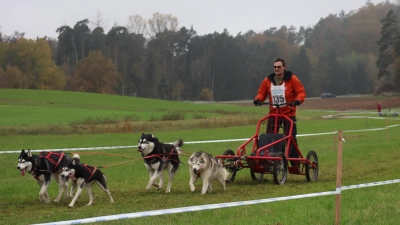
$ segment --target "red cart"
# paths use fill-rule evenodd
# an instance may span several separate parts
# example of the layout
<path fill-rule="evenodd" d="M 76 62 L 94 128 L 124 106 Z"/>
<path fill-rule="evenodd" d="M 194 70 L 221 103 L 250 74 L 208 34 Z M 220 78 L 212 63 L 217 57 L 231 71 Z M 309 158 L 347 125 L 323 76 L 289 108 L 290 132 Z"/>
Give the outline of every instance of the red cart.
<path fill-rule="evenodd" d="M 284 136 L 283 126 L 279 126 L 279 121 L 288 121 L 290 132 L 291 135 L 294 122 L 288 117 L 280 113 L 280 107 L 295 107 L 293 103 L 278 104 L 266 103 L 260 103 L 264 105 L 272 105 L 277 108 L 275 115 L 268 115 L 260 119 L 257 125 L 256 132 L 253 136 L 238 147 L 236 153 L 230 149 L 227 149 L 222 156 L 215 156 L 222 161 L 224 166 L 230 173 L 227 182 L 233 182 L 236 176 L 236 172 L 244 168 L 249 168 L 252 180 L 262 180 L 265 174 L 273 174 L 274 183 L 279 185 L 285 183 L 287 179 L 287 174 L 305 175 L 308 181 L 316 181 L 318 177 L 318 172 L 319 168 L 318 159 L 316 152 L 312 150 L 308 152 L 306 158 L 304 158 L 292 136 Z M 275 123 L 273 129 L 274 133 L 265 133 L 267 129 L 260 130 L 261 127 L 267 127 L 267 123 L 269 118 L 275 118 Z M 294 158 L 288 157 L 291 149 L 297 151 L 299 158 Z M 291 163 L 288 165 L 289 160 Z"/>

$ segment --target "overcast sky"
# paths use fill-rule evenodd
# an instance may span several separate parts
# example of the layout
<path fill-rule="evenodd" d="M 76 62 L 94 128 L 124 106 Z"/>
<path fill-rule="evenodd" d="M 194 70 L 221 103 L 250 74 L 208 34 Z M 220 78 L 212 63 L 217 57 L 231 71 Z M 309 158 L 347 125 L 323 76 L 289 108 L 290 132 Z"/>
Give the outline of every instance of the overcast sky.
<path fill-rule="evenodd" d="M 200 35 L 209 34 L 215 32 L 221 33 L 226 28 L 233 37 L 240 32 L 245 33 L 249 30 L 261 32 L 272 27 L 280 27 L 284 25 L 288 27 L 292 25 L 298 29 L 302 26 L 306 27 L 315 25 L 320 19 L 326 17 L 330 14 L 339 14 L 342 9 L 346 13 L 364 6 L 368 0 L 246 0 L 0 0 L 0 31 L 6 35 L 10 35 L 15 31 L 24 32 L 26 38 L 47 37 L 57 38 L 56 28 L 65 25 L 72 27 L 79 21 L 86 19 L 93 20 L 99 10 L 107 21 L 106 33 L 116 23 L 122 26 L 126 26 L 129 15 L 139 15 L 144 19 L 150 19 L 154 13 L 169 14 L 177 18 L 179 22 L 179 27 L 193 28 Z M 370 0 L 374 4 L 378 4 L 384 0 Z"/>

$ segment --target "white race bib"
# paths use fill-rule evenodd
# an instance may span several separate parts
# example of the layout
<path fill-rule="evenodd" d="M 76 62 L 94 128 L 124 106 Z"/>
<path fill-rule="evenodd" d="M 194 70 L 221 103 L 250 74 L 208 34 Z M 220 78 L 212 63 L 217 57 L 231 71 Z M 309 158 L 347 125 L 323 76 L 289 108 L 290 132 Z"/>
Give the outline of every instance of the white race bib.
<path fill-rule="evenodd" d="M 286 104 L 285 93 L 285 82 L 283 82 L 282 85 L 278 85 L 276 86 L 272 85 L 271 88 L 271 94 L 272 102 L 275 106 L 275 104 L 284 105 Z M 273 107 L 275 107 L 274 105 Z"/>

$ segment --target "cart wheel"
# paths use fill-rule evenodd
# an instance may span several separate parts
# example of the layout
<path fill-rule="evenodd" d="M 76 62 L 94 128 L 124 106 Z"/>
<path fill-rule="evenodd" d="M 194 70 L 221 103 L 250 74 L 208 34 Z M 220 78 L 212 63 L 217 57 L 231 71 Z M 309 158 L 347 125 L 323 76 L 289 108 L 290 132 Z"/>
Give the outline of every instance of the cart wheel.
<path fill-rule="evenodd" d="M 227 170 L 229 173 L 229 175 L 226 181 L 228 183 L 230 183 L 234 181 L 238 168 L 235 164 L 235 159 L 225 159 L 224 166 Z M 235 154 L 231 149 L 227 149 L 223 154 L 224 155 L 230 155 L 234 156 Z"/>
<path fill-rule="evenodd" d="M 281 160 L 273 160 L 273 177 L 275 184 L 276 184 L 280 185 L 285 183 L 287 179 L 287 177 L 288 167 L 286 158 L 285 153 L 281 152 L 279 155 L 280 158 L 281 156 Z"/>
<path fill-rule="evenodd" d="M 311 150 L 312 151 L 309 151 L 306 158 L 314 165 L 317 167 L 315 168 L 311 166 L 311 165 L 307 163 L 305 166 L 305 170 L 306 176 L 307 181 L 316 181 L 318 177 L 318 173 L 319 169 L 318 159 L 317 155 L 315 151 Z M 310 173 L 311 171 L 311 175 Z"/>
<path fill-rule="evenodd" d="M 255 180 L 259 181 L 263 180 L 264 173 L 256 173 L 253 171 L 254 170 L 250 168 L 250 173 L 252 180 Z"/>

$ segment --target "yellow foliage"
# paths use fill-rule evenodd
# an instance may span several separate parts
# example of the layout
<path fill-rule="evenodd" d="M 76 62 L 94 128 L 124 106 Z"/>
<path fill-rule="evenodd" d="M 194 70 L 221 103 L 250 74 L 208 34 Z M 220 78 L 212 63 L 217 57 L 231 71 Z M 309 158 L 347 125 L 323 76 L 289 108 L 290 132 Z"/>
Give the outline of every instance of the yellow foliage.
<path fill-rule="evenodd" d="M 212 101 L 213 99 L 213 92 L 208 88 L 203 88 L 200 94 L 199 95 L 199 100 L 208 101 Z"/>
<path fill-rule="evenodd" d="M 181 101 L 182 99 L 182 94 L 184 90 L 184 85 L 179 79 L 174 86 L 173 93 L 173 97 L 174 95 L 175 100 Z"/>
<path fill-rule="evenodd" d="M 117 87 L 118 83 L 122 76 L 117 70 L 111 59 L 107 59 L 103 56 L 101 51 L 90 51 L 87 58 L 81 60 L 77 68 L 77 76 L 71 79 L 71 89 L 79 91 L 88 92 L 100 93 L 115 94 L 115 91 L 113 89 Z"/>

